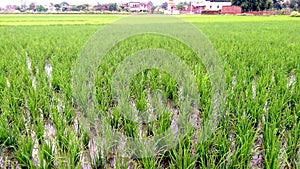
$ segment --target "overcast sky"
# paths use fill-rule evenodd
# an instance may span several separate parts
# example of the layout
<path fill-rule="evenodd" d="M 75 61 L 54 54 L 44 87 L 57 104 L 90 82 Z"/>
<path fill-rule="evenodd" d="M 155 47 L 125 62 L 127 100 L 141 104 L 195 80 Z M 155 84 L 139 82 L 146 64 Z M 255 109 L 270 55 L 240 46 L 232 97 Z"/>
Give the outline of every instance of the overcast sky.
<path fill-rule="evenodd" d="M 23 1 L 23 3 L 26 2 L 26 4 L 30 4 L 31 2 L 35 2 L 41 4 L 49 4 L 50 2 L 55 3 L 60 3 L 64 1 L 68 2 L 70 4 L 74 4 L 74 5 L 87 3 L 90 4 L 97 4 L 97 2 L 103 3 L 116 2 L 123 2 L 136 1 L 140 1 L 138 0 L 0 0 L 0 5 L 1 7 L 5 7 L 7 5 L 20 5 Z M 150 0 L 156 5 L 158 5 L 163 3 L 164 2 L 169 1 L 167 0 Z M 149 0 L 141 0 L 141 2 L 146 2 Z M 179 0 L 174 0 L 176 3 L 181 1 Z"/>

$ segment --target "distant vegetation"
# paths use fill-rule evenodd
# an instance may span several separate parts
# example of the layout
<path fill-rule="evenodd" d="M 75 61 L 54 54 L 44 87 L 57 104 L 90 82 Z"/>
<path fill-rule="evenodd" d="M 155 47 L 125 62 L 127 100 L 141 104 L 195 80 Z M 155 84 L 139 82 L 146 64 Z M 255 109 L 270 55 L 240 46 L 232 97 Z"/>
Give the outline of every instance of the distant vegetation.
<path fill-rule="evenodd" d="M 300 10 L 300 0 L 292 0 L 289 2 L 283 2 L 280 0 L 231 0 L 233 6 L 234 5 L 241 6 L 243 11 L 243 12 L 254 11 L 273 10 L 279 10 L 287 8 L 294 10 Z"/>
<path fill-rule="evenodd" d="M 74 5 L 68 4 L 67 2 L 63 2 L 59 4 L 50 3 L 50 6 L 36 5 L 35 3 L 31 3 L 28 5 L 24 4 L 19 6 L 15 5 L 13 7 L 16 11 L 23 12 L 37 12 L 41 13 L 48 12 L 79 12 L 92 13 L 98 11 L 104 11 L 125 12 L 129 12 L 128 6 L 123 6 L 119 4 L 113 2 L 105 4 L 98 4 L 94 6 L 88 4 Z M 276 10 L 300 11 L 300 0 L 291 0 L 287 1 L 277 0 L 208 0 L 214 2 L 232 2 L 232 5 L 241 6 L 243 12 L 255 11 Z M 156 6 L 153 6 L 153 4 L 150 0 L 151 10 L 147 11 L 152 14 L 155 9 L 160 9 L 167 10 L 169 4 L 166 2 Z M 192 3 L 188 1 L 180 2 L 177 6 L 178 10 L 184 9 L 184 7 Z M 2 11 L 6 11 L 3 8 Z"/>

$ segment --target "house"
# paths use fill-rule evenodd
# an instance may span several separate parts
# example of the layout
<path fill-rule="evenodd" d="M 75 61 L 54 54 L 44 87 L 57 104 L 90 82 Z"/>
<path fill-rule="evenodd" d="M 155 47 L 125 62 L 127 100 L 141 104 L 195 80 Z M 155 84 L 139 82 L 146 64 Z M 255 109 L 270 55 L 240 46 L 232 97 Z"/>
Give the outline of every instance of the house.
<path fill-rule="evenodd" d="M 185 6 L 184 9 L 181 10 L 180 13 L 185 13 L 202 14 L 219 14 L 222 9 L 222 7 L 227 6 L 231 6 L 231 2 L 218 2 L 202 1 L 199 1 L 192 3 Z"/>
<path fill-rule="evenodd" d="M 109 10 L 109 6 L 112 4 L 109 3 L 107 4 L 105 4 L 93 6 L 93 10 L 96 11 L 108 11 Z"/>
<path fill-rule="evenodd" d="M 14 5 L 7 5 L 6 7 L 6 11 L 15 11 L 16 10 L 16 6 Z"/>
<path fill-rule="evenodd" d="M 130 12 L 140 12 L 140 2 L 129 2 L 128 5 Z"/>
<path fill-rule="evenodd" d="M 140 11 L 143 12 L 150 12 L 151 10 L 152 5 L 150 3 L 142 2 L 140 4 Z"/>
<path fill-rule="evenodd" d="M 121 9 L 121 10 L 125 11 L 127 8 L 129 11 L 129 4 L 127 3 L 120 3 L 119 6 Z"/>
<path fill-rule="evenodd" d="M 60 7 L 63 8 L 63 7 L 68 8 L 70 5 L 66 2 L 62 2 L 61 4 L 60 2 Z"/>
<path fill-rule="evenodd" d="M 61 11 L 71 11 L 72 7 L 73 6 L 70 6 L 67 2 L 63 2 L 59 4 L 60 6 Z"/>
<path fill-rule="evenodd" d="M 164 14 L 179 14 L 179 10 L 177 10 L 174 0 L 169 0 L 168 3 L 167 10 L 164 11 Z"/>
<path fill-rule="evenodd" d="M 205 10 L 220 11 L 221 11 L 223 6 L 230 6 L 233 4 L 230 2 L 213 2 L 205 1 L 206 6 Z"/>
<path fill-rule="evenodd" d="M 205 10 L 206 6 L 203 4 L 193 4 L 189 5 L 183 6 L 185 7 L 181 10 L 180 11 L 181 14 L 193 13 L 194 14 L 199 14 L 203 11 Z"/>
<path fill-rule="evenodd" d="M 98 5 L 93 6 L 93 11 L 101 11 L 101 5 L 98 4 Z"/>
<path fill-rule="evenodd" d="M 152 4 L 149 2 L 129 2 L 127 3 L 127 7 L 128 7 L 130 12 L 150 12 L 151 10 Z"/>
<path fill-rule="evenodd" d="M 171 11 L 176 10 L 176 6 L 174 0 L 169 0 L 168 5 L 168 10 Z"/>
<path fill-rule="evenodd" d="M 50 4 L 49 6 L 48 4 L 48 11 L 51 12 L 55 12 L 56 11 L 56 7 L 55 9 L 54 4 Z"/>

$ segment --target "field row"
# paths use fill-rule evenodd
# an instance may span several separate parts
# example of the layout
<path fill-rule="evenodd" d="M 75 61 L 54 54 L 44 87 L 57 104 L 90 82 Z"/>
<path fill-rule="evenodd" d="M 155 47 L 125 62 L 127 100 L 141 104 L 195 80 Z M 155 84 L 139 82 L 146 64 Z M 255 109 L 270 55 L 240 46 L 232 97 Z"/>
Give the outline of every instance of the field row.
<path fill-rule="evenodd" d="M 212 43 L 224 67 L 226 86 L 226 102 L 216 132 L 203 142 L 200 137 L 203 133 L 201 126 L 211 112 L 211 97 L 212 86 L 209 75 L 202 62 L 184 43 L 170 37 L 152 34 L 145 34 L 131 37 L 117 44 L 107 54 L 98 68 L 95 81 L 97 108 L 100 117 L 107 117 L 111 131 L 119 132 L 129 137 L 140 138 L 155 137 L 169 129 L 174 132 L 178 132 L 177 118 L 180 114 L 179 105 L 182 95 L 181 88 L 171 74 L 157 69 L 146 70 L 136 75 L 130 84 L 130 104 L 136 107 L 135 112 L 143 116 L 145 112 L 151 115 L 161 114 L 147 125 L 139 121 L 131 121 L 124 118 L 122 111 L 117 108 L 118 103 L 114 101 L 111 90 L 112 78 L 119 64 L 132 54 L 142 49 L 159 48 L 170 51 L 184 61 L 193 72 L 199 92 L 199 103 L 189 119 L 193 127 L 177 145 L 154 157 L 140 159 L 135 156 L 125 158 L 126 147 L 100 147 L 102 140 L 97 140 L 97 126 L 86 132 L 79 119 L 85 113 L 78 109 L 72 94 L 72 69 L 75 65 L 79 54 L 88 40 L 104 24 L 118 20 L 118 16 L 83 15 L 43 16 L 27 15 L 23 16 L 0 16 L 0 54 L 1 58 L 0 65 L 0 168 L 11 166 L 27 168 L 225 168 L 300 168 L 300 72 L 299 56 L 300 34 L 297 30 L 300 25 L 299 19 L 282 16 L 260 17 L 224 16 L 181 16 L 180 18 L 192 23 L 203 32 Z M 161 95 L 166 99 L 162 112 L 157 112 L 153 100 L 156 90 L 162 91 Z M 120 142 L 126 145 L 127 141 L 120 138 Z"/>

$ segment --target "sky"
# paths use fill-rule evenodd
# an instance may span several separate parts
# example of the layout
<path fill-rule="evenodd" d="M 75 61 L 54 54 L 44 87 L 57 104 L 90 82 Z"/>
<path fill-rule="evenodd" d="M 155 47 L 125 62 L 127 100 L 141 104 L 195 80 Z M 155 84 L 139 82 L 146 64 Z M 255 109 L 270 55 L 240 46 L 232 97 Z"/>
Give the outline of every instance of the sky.
<path fill-rule="evenodd" d="M 143 2 L 147 2 L 149 0 L 0 0 L 0 7 L 4 7 L 7 5 L 19 5 L 23 3 L 23 5 L 25 1 L 28 6 L 31 2 L 35 2 L 39 4 L 49 4 L 50 2 L 55 3 L 60 3 L 64 1 L 68 2 L 70 4 L 74 4 L 74 5 L 87 3 L 90 4 L 96 5 L 98 1 L 99 2 L 101 3 L 120 2 L 139 1 Z M 153 5 L 158 5 L 163 3 L 164 2 L 169 1 L 167 0 L 150 0 L 155 4 Z M 174 0 L 175 2 L 176 3 L 180 1 L 181 0 Z"/>

